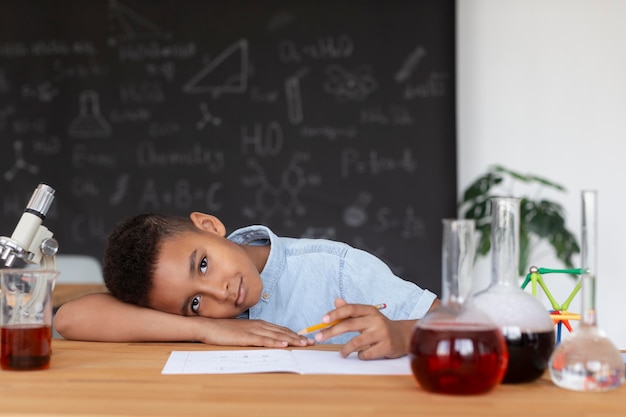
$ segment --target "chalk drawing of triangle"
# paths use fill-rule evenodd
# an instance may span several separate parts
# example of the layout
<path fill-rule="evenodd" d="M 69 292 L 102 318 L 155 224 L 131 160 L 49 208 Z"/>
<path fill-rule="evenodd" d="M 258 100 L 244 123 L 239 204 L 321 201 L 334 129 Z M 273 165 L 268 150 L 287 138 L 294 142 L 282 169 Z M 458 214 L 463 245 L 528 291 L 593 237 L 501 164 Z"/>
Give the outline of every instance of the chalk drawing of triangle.
<path fill-rule="evenodd" d="M 236 42 L 227 48 L 187 82 L 183 87 L 183 91 L 187 93 L 211 93 L 216 96 L 222 93 L 244 93 L 247 89 L 248 59 L 248 44 L 247 40 L 243 39 Z"/>
<path fill-rule="evenodd" d="M 164 38 L 169 38 L 169 35 L 165 33 L 154 23 L 140 15 L 130 8 L 122 4 L 116 0 L 109 0 L 109 10 L 110 16 L 114 19 L 117 24 L 118 29 L 116 38 L 123 41 L 134 40 Z M 116 43 L 110 38 L 109 43 Z"/>

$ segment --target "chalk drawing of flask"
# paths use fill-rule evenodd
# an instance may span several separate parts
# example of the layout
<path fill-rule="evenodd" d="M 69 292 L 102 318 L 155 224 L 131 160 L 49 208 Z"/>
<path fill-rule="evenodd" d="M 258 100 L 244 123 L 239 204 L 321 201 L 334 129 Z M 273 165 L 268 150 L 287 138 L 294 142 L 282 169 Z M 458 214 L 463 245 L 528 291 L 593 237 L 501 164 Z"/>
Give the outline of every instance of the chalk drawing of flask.
<path fill-rule="evenodd" d="M 78 138 L 88 138 L 109 136 L 111 132 L 111 126 L 101 114 L 99 106 L 99 98 L 97 92 L 90 90 L 80 93 L 80 114 L 72 122 L 69 127 L 69 135 Z"/>

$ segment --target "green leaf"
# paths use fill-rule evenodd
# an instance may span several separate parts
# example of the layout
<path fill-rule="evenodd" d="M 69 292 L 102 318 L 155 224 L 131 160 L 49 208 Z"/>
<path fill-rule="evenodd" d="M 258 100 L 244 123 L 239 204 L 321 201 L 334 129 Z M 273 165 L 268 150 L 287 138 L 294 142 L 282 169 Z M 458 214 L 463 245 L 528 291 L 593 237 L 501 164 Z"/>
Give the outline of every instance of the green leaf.
<path fill-rule="evenodd" d="M 502 182 L 502 178 L 491 173 L 487 173 L 478 179 L 468 186 L 463 195 L 463 199 L 461 204 L 477 199 L 483 200 L 489 198 L 489 193 L 492 187 L 497 185 Z"/>
<path fill-rule="evenodd" d="M 527 271 L 526 270 L 529 262 L 530 252 L 530 240 L 528 234 L 524 233 L 520 233 L 519 251 L 518 270 L 518 275 L 521 276 L 526 275 Z"/>
<path fill-rule="evenodd" d="M 515 179 L 522 182 L 526 183 L 530 181 L 529 177 L 527 176 L 511 170 L 498 165 L 498 166 L 493 167 L 495 171 L 505 173 Z"/>
<path fill-rule="evenodd" d="M 545 186 L 553 188 L 563 192 L 567 191 L 566 190 L 566 188 L 561 185 L 558 184 L 541 177 L 535 176 L 531 176 L 531 180 Z"/>
<path fill-rule="evenodd" d="M 480 235 L 476 250 L 476 255 L 478 256 L 479 255 L 484 256 L 488 254 L 491 248 L 490 241 L 490 237 L 489 233 L 482 232 Z"/>
<path fill-rule="evenodd" d="M 482 219 L 486 217 L 488 213 L 488 202 L 487 200 L 474 204 L 468 207 L 465 211 L 463 217 L 469 219 L 473 219 L 478 220 Z"/>

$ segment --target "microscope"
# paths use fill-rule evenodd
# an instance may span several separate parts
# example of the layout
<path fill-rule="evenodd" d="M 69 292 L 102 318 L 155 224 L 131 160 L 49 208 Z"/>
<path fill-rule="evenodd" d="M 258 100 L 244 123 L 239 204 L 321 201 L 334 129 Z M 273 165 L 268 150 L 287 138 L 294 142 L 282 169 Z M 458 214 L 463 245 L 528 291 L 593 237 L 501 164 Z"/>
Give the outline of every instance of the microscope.
<path fill-rule="evenodd" d="M 4 267 L 11 268 L 18 258 L 29 264 L 40 264 L 43 269 L 56 270 L 56 260 L 55 256 L 58 250 L 58 242 L 52 237 L 53 233 L 42 224 L 54 199 L 55 190 L 46 184 L 40 183 L 33 193 L 11 237 L 0 236 L 0 262 L 4 262 Z"/>

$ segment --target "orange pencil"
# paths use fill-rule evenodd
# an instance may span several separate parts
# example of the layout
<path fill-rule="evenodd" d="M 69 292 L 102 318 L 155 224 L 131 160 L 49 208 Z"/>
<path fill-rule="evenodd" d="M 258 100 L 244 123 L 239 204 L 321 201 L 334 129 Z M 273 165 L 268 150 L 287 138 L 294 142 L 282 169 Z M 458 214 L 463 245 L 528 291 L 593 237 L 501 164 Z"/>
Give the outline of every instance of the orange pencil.
<path fill-rule="evenodd" d="M 304 335 L 320 330 L 333 326 L 337 324 L 343 320 L 338 320 L 328 323 L 320 323 L 306 328 L 299 331 L 297 335 Z M 386 304 L 382 303 L 382 304 L 373 305 L 376 309 L 381 310 L 386 308 Z"/>

